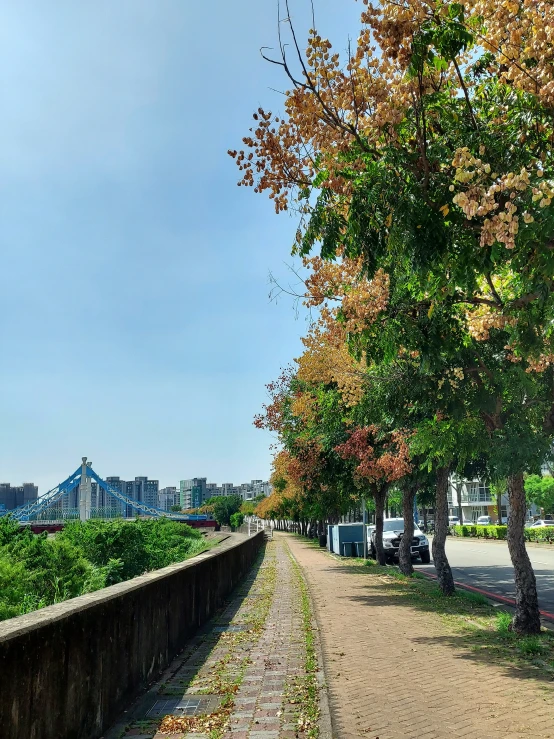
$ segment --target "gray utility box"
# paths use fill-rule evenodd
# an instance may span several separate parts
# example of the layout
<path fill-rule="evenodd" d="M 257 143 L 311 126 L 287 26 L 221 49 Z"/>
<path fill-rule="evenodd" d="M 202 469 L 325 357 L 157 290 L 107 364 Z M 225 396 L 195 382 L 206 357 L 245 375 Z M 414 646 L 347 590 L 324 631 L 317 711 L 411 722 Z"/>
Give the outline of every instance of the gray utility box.
<path fill-rule="evenodd" d="M 348 524 L 340 524 L 328 527 L 330 530 L 328 540 L 331 543 L 329 549 L 334 553 L 343 556 L 356 556 L 356 542 L 363 542 L 363 535 L 364 523 L 350 523 Z M 343 544 L 348 544 L 349 546 L 345 548 Z"/>

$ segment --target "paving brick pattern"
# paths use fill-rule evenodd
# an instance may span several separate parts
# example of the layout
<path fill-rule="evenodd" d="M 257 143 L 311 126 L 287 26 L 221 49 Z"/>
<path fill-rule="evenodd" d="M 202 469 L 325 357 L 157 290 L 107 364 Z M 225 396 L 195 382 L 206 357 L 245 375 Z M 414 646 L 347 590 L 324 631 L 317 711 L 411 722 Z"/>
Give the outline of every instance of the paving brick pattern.
<path fill-rule="evenodd" d="M 292 566 L 286 541 L 282 538 L 268 543 L 261 568 L 252 574 L 234 594 L 226 608 L 193 639 L 185 652 L 173 663 L 169 669 L 106 735 L 105 739 L 119 739 L 123 737 L 140 739 L 209 739 L 205 735 L 197 733 L 161 733 L 160 726 L 165 713 L 164 706 L 171 712 L 171 706 L 185 702 L 191 697 L 213 689 L 213 671 L 225 661 L 224 679 L 243 676 L 223 739 L 291 739 L 298 736 L 295 730 L 295 717 L 298 707 L 288 703 L 287 680 L 303 674 L 306 653 L 302 625 L 301 600 L 297 578 Z M 268 593 L 272 588 L 270 608 L 262 631 L 250 634 L 247 627 L 250 614 L 261 592 Z M 217 711 L 221 703 L 221 695 L 201 696 L 209 701 L 210 711 Z M 238 645 L 230 646 L 233 635 L 239 634 L 246 630 Z M 269 568 L 276 570 L 276 577 L 265 577 Z"/>
<path fill-rule="evenodd" d="M 275 592 L 270 611 L 259 642 L 250 655 L 251 663 L 248 667 L 235 701 L 236 708 L 231 717 L 229 730 L 224 735 L 224 739 L 292 739 L 297 736 L 294 719 L 297 707 L 289 704 L 286 695 L 286 682 L 296 675 L 304 675 L 305 645 L 303 634 L 300 596 L 285 542 L 281 537 L 268 546 L 275 547 L 277 570 Z"/>
<path fill-rule="evenodd" d="M 541 739 L 554 736 L 554 707 L 552 685 L 536 681 L 523 671 L 484 663 L 476 654 L 458 645 L 439 616 L 423 613 L 407 604 L 396 602 L 362 574 L 358 575 L 322 550 L 318 550 L 293 537 L 287 537 L 292 552 L 303 569 L 309 585 L 319 626 L 333 725 L 333 736 L 337 739 L 354 739 L 362 736 L 371 739 L 455 739 Z M 411 664 L 407 673 L 404 667 L 406 657 L 412 655 Z"/>

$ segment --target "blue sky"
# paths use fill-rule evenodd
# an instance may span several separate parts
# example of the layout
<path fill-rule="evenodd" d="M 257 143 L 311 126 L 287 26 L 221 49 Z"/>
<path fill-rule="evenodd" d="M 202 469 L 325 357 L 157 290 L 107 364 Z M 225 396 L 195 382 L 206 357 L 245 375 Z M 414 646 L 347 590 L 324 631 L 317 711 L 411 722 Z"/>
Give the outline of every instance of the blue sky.
<path fill-rule="evenodd" d="M 218 482 L 268 478 L 271 438 L 251 425 L 266 397 L 265 386 L 301 350 L 299 338 L 307 329 L 304 316 L 297 318 L 290 301 L 269 302 L 268 271 L 288 280 L 286 266 L 296 225 L 295 216 L 276 216 L 268 199 L 236 186 L 237 172 L 226 150 L 239 147 L 258 105 L 278 111 L 285 82 L 278 68 L 261 61 L 258 48 L 276 43 L 276 0 L 192 2 L 188 0 L 23 0 L 3 4 L 0 42 L 0 482 L 35 481 L 43 493 L 75 469 L 86 454 L 100 475 L 157 477 L 162 485 L 177 484 L 179 479 L 202 475 Z M 319 28 L 343 50 L 362 7 L 352 0 L 315 0 Z M 291 11 L 302 39 L 309 25 L 308 0 L 291 0 Z"/>

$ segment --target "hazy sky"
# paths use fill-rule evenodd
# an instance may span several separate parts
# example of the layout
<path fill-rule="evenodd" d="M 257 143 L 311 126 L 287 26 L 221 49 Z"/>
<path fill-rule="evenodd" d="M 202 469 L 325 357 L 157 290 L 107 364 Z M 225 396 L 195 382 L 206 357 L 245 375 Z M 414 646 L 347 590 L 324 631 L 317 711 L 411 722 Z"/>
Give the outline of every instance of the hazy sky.
<path fill-rule="evenodd" d="M 277 0 L 78 0 L 20 0 L 2 4 L 0 33 L 0 482 L 35 481 L 43 492 L 65 478 L 87 454 L 99 475 L 150 476 L 165 486 L 187 477 L 204 476 L 215 482 L 268 478 L 271 438 L 251 425 L 266 396 L 265 386 L 300 350 L 300 338 L 307 326 L 289 301 L 269 302 L 268 271 L 285 279 L 296 218 L 276 215 L 268 199 L 236 186 L 237 172 L 226 150 L 239 147 L 258 104 L 278 111 L 286 83 L 278 68 L 260 60 L 259 47 L 276 43 Z M 319 28 L 343 50 L 362 6 L 351 0 L 315 0 Z M 309 27 L 308 0 L 291 0 L 291 12 L 303 40 Z"/>

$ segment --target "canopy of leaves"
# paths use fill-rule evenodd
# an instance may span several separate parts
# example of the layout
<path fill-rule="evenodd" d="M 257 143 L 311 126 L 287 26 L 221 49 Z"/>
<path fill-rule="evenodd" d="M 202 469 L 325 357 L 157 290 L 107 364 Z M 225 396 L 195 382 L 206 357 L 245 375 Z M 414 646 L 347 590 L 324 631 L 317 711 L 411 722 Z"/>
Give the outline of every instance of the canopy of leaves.
<path fill-rule="evenodd" d="M 525 481 L 525 491 L 528 501 L 543 509 L 545 514 L 550 514 L 554 513 L 554 478 L 550 476 L 529 475 Z"/>
<path fill-rule="evenodd" d="M 240 511 L 242 504 L 242 498 L 238 495 L 234 494 L 229 496 L 216 496 L 209 499 L 204 504 L 212 509 L 214 517 L 218 524 L 223 525 L 230 525 L 230 520 L 232 515 Z"/>
<path fill-rule="evenodd" d="M 395 378 L 405 390 L 411 377 L 415 385 L 399 398 L 419 439 L 417 449 L 432 465 L 464 463 L 485 454 L 495 477 L 537 470 L 551 445 L 554 426 L 554 163 L 552 155 L 554 138 L 554 72 L 552 45 L 546 42 L 554 23 L 551 3 L 528 0 L 492 4 L 479 1 L 383 0 L 378 7 L 366 4 L 357 43 L 344 61 L 331 51 L 331 43 L 312 30 L 305 56 L 296 45 L 301 74 L 295 77 L 283 45 L 281 64 L 293 87 L 286 94 L 283 116 L 257 111 L 255 135 L 244 138 L 249 154 L 233 152 L 244 175 L 242 182 L 270 195 L 280 212 L 293 200 L 303 216 L 294 249 L 311 273 L 306 282 L 305 304 L 321 309 L 320 328 L 307 339 L 313 360 L 307 368 L 301 364 L 299 376 L 314 381 L 314 368 L 323 384 L 334 383 L 346 402 L 355 405 L 363 399 L 359 383 L 353 388 L 352 378 L 363 373 L 362 365 L 377 366 L 380 379 Z M 332 359 L 325 364 L 316 349 L 325 334 Z M 350 366 L 343 356 L 345 346 L 353 359 Z"/>

